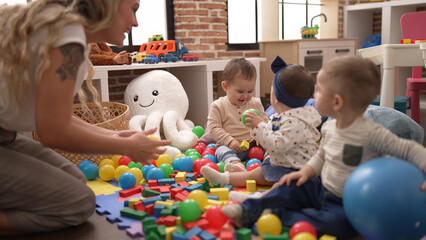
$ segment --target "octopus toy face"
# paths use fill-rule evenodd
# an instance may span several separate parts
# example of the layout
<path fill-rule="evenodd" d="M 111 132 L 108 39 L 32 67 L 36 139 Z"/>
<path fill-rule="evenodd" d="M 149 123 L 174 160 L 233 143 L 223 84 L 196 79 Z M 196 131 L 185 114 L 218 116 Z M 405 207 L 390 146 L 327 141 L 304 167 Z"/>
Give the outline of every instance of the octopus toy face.
<path fill-rule="evenodd" d="M 153 70 L 135 79 L 127 86 L 125 93 L 125 103 L 130 107 L 130 116 L 139 115 L 148 115 L 155 111 L 164 113 L 171 110 L 177 112 L 180 117 L 184 118 L 188 110 L 189 104 L 186 93 L 179 80 L 173 75 L 166 71 L 158 70 Z"/>

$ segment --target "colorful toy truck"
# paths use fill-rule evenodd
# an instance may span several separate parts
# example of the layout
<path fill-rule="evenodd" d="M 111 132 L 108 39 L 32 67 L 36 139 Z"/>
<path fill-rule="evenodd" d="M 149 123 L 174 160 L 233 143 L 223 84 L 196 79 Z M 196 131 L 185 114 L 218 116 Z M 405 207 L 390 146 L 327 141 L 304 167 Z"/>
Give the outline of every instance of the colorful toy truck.
<path fill-rule="evenodd" d="M 153 53 L 157 58 L 158 56 L 159 61 L 162 61 L 164 56 L 168 53 L 172 53 L 171 54 L 179 59 L 181 59 L 185 53 L 188 53 L 188 49 L 181 42 L 174 40 L 168 40 L 164 41 L 154 41 L 147 43 L 142 44 L 139 50 L 140 53 L 144 53 L 148 55 Z"/>

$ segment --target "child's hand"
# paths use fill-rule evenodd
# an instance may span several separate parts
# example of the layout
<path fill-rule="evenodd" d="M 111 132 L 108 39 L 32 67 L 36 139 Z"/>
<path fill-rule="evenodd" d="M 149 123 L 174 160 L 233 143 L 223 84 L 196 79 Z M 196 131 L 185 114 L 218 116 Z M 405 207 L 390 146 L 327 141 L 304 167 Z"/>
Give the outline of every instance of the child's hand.
<path fill-rule="evenodd" d="M 309 178 L 315 176 L 315 170 L 310 166 L 306 165 L 306 166 L 301 169 L 301 170 L 290 173 L 289 174 L 285 174 L 278 182 L 279 185 L 284 185 L 285 183 L 288 187 L 290 184 L 293 180 L 297 180 L 296 186 L 300 186 L 304 184 Z"/>
<path fill-rule="evenodd" d="M 245 122 L 246 121 L 248 127 L 253 128 L 257 127 L 257 125 L 261 122 L 263 122 L 263 119 L 255 113 L 253 112 L 248 112 L 244 115 L 246 116 Z"/>
<path fill-rule="evenodd" d="M 229 144 L 228 147 L 238 153 L 242 152 L 242 150 L 240 144 L 237 140 L 233 139 Z"/>

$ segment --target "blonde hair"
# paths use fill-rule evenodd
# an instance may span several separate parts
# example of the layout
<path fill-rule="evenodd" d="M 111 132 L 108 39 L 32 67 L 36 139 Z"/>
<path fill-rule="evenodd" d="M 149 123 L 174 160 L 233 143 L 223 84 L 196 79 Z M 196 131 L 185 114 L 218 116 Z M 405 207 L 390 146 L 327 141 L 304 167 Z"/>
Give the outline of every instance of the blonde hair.
<path fill-rule="evenodd" d="M 356 109 L 363 111 L 370 105 L 380 92 L 381 84 L 380 72 L 377 66 L 372 62 L 370 60 L 355 56 L 347 56 L 345 57 L 335 58 L 328 62 L 323 68 L 323 69 L 327 74 L 329 78 L 333 81 L 332 86 L 337 93 L 341 94 L 343 98 L 346 98 L 348 105 Z"/>
<path fill-rule="evenodd" d="M 256 69 L 254 65 L 250 62 L 244 58 L 234 58 L 226 64 L 223 74 L 223 81 L 226 81 L 228 84 L 232 84 L 234 80 L 235 76 L 240 75 L 245 79 L 248 80 L 256 79 Z"/>
<path fill-rule="evenodd" d="M 122 0 L 37 0 L 26 5 L 0 6 L 0 25 L 3 26 L 0 30 L 0 51 L 2 55 L 0 58 L 0 67 L 1 81 L 7 81 L 8 89 L 0 89 L 0 92 L 9 91 L 10 103 L 18 107 L 22 106 L 24 102 L 24 98 L 28 98 L 28 90 L 30 86 L 30 82 L 29 63 L 34 59 L 30 59 L 30 53 L 35 53 L 40 59 L 36 66 L 35 78 L 37 83 L 50 64 L 49 55 L 49 50 L 60 40 L 62 33 L 62 29 L 65 25 L 75 23 L 82 24 L 86 32 L 96 32 L 108 28 L 112 23 L 116 16 L 118 7 Z M 29 41 L 32 35 L 44 28 L 48 28 L 47 37 L 30 48 Z M 86 83 L 95 100 L 99 105 L 98 94 L 92 83 L 93 72 L 93 66 L 89 71 Z M 81 90 L 78 91 L 79 100 L 85 104 L 86 100 L 86 94 Z M 38 14 L 47 8 L 52 9 L 48 14 Z M 88 49 L 85 54 L 88 55 Z"/>

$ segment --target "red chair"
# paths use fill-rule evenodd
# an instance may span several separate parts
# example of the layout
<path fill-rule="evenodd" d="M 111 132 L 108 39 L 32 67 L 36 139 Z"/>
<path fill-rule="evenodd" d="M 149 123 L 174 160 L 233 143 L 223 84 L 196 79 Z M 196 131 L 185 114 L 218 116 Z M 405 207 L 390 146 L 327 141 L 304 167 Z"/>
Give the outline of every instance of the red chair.
<path fill-rule="evenodd" d="M 402 36 L 403 39 L 412 39 L 410 40 L 422 39 L 426 40 L 426 11 L 421 12 L 417 12 L 407 13 L 402 16 L 400 20 Z M 422 67 L 412 67 L 412 77 L 407 79 L 407 88 L 406 95 L 411 97 L 411 118 L 419 124 L 420 124 L 420 100 L 419 96 L 421 90 L 426 90 L 426 78 L 422 78 Z"/>

